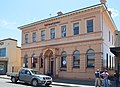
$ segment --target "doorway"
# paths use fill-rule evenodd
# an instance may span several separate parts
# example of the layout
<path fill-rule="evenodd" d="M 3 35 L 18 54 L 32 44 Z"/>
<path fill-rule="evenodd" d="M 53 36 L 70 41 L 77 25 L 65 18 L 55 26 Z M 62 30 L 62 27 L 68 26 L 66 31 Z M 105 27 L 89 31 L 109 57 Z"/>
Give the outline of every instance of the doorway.
<path fill-rule="evenodd" d="M 45 59 L 45 72 L 47 72 L 47 74 L 54 75 L 54 63 L 53 52 L 51 50 L 47 50 L 45 53 L 46 58 Z"/>
<path fill-rule="evenodd" d="M 53 68 L 54 64 L 54 61 L 51 61 L 51 75 L 53 75 L 53 70 L 54 66 Z"/>

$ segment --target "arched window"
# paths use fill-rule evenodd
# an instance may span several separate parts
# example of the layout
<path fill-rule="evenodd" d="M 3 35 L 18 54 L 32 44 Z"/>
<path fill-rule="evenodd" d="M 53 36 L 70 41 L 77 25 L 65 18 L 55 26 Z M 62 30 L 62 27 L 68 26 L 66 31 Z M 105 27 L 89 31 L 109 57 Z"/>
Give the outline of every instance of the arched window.
<path fill-rule="evenodd" d="M 61 68 L 66 68 L 67 66 L 67 61 L 66 60 L 67 54 L 64 50 L 61 54 Z"/>
<path fill-rule="evenodd" d="M 73 67 L 80 67 L 80 52 L 77 50 L 76 49 L 73 53 Z"/>
<path fill-rule="evenodd" d="M 23 67 L 28 68 L 28 57 L 27 53 L 24 57 L 24 62 Z"/>
<path fill-rule="evenodd" d="M 43 53 L 40 53 L 40 68 L 43 68 Z"/>
<path fill-rule="evenodd" d="M 37 58 L 36 59 L 36 54 L 34 52 L 31 59 L 32 61 L 32 67 L 35 68 L 36 68 Z"/>
<path fill-rule="evenodd" d="M 87 60 L 87 67 L 89 68 L 93 68 L 95 65 L 95 54 L 93 49 L 89 49 L 86 54 Z"/>

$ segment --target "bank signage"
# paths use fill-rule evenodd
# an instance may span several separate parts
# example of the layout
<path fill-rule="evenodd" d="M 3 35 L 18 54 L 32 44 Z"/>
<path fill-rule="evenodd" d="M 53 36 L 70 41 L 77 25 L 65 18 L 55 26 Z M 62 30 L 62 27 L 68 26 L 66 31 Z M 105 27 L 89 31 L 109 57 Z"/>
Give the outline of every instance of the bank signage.
<path fill-rule="evenodd" d="M 58 22 L 47 23 L 49 24 L 44 24 L 44 26 L 48 26 L 60 23 L 60 21 L 56 21 Z"/>
<path fill-rule="evenodd" d="M 4 43 L 5 42 L 0 42 L 0 45 L 3 45 Z"/>

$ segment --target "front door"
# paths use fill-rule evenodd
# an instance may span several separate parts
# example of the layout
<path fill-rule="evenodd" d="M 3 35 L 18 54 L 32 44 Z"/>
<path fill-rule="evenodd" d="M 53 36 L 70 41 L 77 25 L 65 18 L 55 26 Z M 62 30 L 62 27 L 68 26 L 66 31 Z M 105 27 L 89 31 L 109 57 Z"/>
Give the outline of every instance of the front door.
<path fill-rule="evenodd" d="M 53 68 L 54 64 L 54 61 L 51 61 L 51 75 L 53 75 L 53 70 L 54 66 Z"/>

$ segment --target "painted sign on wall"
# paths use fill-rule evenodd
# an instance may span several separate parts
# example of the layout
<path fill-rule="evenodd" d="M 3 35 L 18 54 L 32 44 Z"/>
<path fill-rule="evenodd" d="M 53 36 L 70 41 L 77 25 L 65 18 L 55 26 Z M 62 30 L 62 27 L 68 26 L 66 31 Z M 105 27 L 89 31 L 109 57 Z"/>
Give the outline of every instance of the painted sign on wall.
<path fill-rule="evenodd" d="M 51 25 L 60 23 L 60 21 L 56 21 L 58 22 L 54 22 L 43 25 L 45 26 L 50 26 Z"/>

